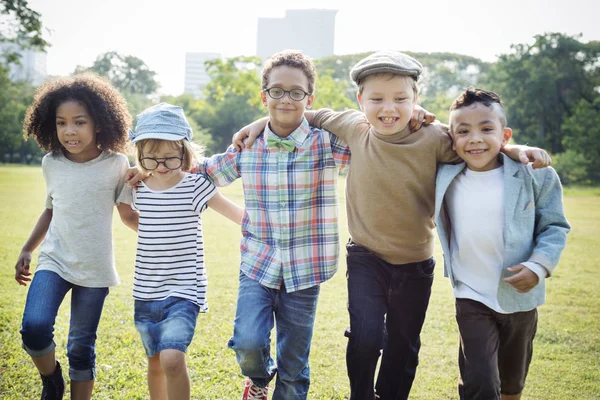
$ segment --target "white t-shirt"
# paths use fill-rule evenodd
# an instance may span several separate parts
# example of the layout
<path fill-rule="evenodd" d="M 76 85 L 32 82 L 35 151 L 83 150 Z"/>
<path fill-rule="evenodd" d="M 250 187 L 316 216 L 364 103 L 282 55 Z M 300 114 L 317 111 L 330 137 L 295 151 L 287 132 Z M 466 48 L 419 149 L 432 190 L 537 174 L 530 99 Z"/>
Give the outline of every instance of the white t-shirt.
<path fill-rule="evenodd" d="M 112 219 L 114 206 L 119 203 L 131 204 L 131 191 L 124 188 L 125 174 L 129 166 L 127 158 L 121 154 L 103 151 L 97 158 L 84 163 L 71 162 L 62 152 L 57 154 L 47 154 L 42 161 L 42 169 L 46 184 L 46 207 L 53 210 L 52 219 L 47 233 L 41 245 L 38 260 L 37 270 L 50 270 L 55 272 L 68 282 L 85 287 L 107 287 L 117 285 L 120 281 L 115 266 L 112 237 Z"/>
<path fill-rule="evenodd" d="M 131 207 L 139 211 L 138 241 L 133 290 L 133 297 L 138 300 L 149 301 L 157 301 L 172 296 L 188 299 L 199 306 L 201 312 L 206 312 L 206 291 L 207 281 L 204 264 L 202 227 L 200 215 L 207 207 L 206 203 L 217 193 L 215 186 L 202 175 L 186 174 L 182 180 L 172 188 L 162 191 L 155 191 L 146 186 L 143 182 L 139 182 Z"/>
<path fill-rule="evenodd" d="M 445 197 L 452 229 L 450 248 L 454 276 L 456 281 L 454 291 L 455 297 L 471 299 L 482 303 L 497 312 L 504 313 L 497 300 L 497 292 L 503 266 L 504 252 L 504 168 L 500 167 L 489 171 L 478 172 L 467 169 L 457 176 L 449 187 Z"/>

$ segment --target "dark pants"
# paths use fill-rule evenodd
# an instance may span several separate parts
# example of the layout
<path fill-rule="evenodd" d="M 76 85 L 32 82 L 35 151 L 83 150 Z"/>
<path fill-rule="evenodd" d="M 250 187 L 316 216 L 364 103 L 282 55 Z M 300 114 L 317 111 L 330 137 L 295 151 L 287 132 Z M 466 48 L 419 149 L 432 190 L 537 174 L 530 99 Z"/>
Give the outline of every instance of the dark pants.
<path fill-rule="evenodd" d="M 346 358 L 351 390 L 350 400 L 374 400 L 375 392 L 380 400 L 407 399 L 416 373 L 420 343 L 420 334 L 428 305 L 433 281 L 435 262 L 433 258 L 420 262 L 398 265 L 393 265 L 379 258 L 367 249 L 350 241 L 347 246 L 347 259 L 348 307 L 350 318 L 350 330 L 345 333 L 349 339 Z M 374 393 L 374 376 L 380 353 L 382 358 Z"/>
<path fill-rule="evenodd" d="M 533 342 L 537 326 L 537 310 L 507 314 L 498 313 L 479 302 L 468 299 L 456 299 L 456 317 L 459 329 L 460 338 L 459 357 L 459 366 L 461 378 L 459 384 L 459 395 L 461 400 L 497 400 L 501 398 L 500 394 L 515 395 L 522 392 L 532 356 Z"/>

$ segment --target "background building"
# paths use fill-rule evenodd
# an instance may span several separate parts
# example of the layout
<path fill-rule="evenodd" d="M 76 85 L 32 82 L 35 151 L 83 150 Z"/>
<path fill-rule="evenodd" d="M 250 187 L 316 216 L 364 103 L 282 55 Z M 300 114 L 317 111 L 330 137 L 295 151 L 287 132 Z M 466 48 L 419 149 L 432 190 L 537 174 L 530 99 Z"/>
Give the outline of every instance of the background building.
<path fill-rule="evenodd" d="M 14 63 L 9 65 L 9 78 L 13 81 L 24 81 L 29 83 L 34 86 L 40 85 L 47 78 L 47 54 L 44 52 L 36 51 L 28 49 L 22 49 L 17 45 L 10 43 L 0 43 L 0 54 L 10 52 L 14 52 L 20 54 L 20 65 Z"/>
<path fill-rule="evenodd" d="M 335 19 L 338 10 L 316 9 L 308 9 L 304 10 L 286 10 L 285 18 L 259 18 L 257 33 L 257 56 L 264 60 L 279 51 L 286 49 L 296 49 L 315 59 L 326 57 L 334 54 Z"/>
<path fill-rule="evenodd" d="M 193 52 L 186 52 L 185 61 L 184 93 L 193 95 L 194 97 L 198 99 L 202 97 L 202 91 L 205 85 L 210 82 L 210 78 L 206 71 L 204 62 L 222 57 L 219 53 Z"/>

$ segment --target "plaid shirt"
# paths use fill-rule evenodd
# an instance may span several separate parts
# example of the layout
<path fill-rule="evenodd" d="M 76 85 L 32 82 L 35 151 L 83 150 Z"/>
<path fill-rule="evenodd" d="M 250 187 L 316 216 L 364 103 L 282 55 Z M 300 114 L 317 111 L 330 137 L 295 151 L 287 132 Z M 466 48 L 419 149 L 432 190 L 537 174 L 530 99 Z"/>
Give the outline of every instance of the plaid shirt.
<path fill-rule="evenodd" d="M 337 185 L 338 169 L 343 170 L 349 165 L 350 153 L 346 143 L 334 135 L 326 131 L 310 127 L 305 118 L 302 123 L 289 137 L 294 140 L 296 147 L 292 153 L 280 147 L 269 148 L 266 140 L 272 134 L 268 126 L 252 147 L 240 152 L 231 147 L 226 152 L 204 160 L 199 172 L 205 172 L 217 186 L 226 186 L 241 176 L 245 198 L 245 213 L 242 223 L 241 260 L 241 272 L 269 288 L 280 289 L 282 284 L 288 292 L 302 290 L 324 282 L 336 273 L 339 254 L 339 239 Z"/>

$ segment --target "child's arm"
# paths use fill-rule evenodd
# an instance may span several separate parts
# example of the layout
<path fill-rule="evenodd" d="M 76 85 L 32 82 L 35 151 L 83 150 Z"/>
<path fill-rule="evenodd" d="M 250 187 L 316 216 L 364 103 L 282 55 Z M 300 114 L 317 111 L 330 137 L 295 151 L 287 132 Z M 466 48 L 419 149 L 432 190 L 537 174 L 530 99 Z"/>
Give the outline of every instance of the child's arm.
<path fill-rule="evenodd" d="M 138 231 L 139 217 L 139 213 L 133 210 L 130 204 L 122 203 L 118 203 L 117 207 L 121 220 L 125 225 L 131 229 L 136 232 Z"/>
<path fill-rule="evenodd" d="M 244 127 L 233 136 L 232 141 L 233 146 L 240 152 L 244 147 L 250 148 L 256 139 L 264 130 L 269 119 L 268 117 L 264 117 Z M 416 106 L 413 112 L 409 125 L 410 130 L 413 132 L 420 129 L 424 125 L 428 125 L 435 120 L 435 115 L 431 113 L 419 106 Z M 318 111 L 313 111 L 307 110 L 304 114 L 310 126 L 313 126 L 314 118 Z M 328 129 L 319 123 L 316 127 L 321 128 Z M 337 115 L 341 113 L 329 110 L 332 114 Z M 243 141 L 248 138 L 245 145 Z M 337 132 L 331 132 L 335 134 Z"/>
<path fill-rule="evenodd" d="M 232 221 L 239 225 L 241 225 L 242 220 L 244 212 L 244 208 L 240 207 L 228 199 L 219 192 L 217 191 L 211 199 L 207 201 L 207 205 L 211 208 Z"/>
<path fill-rule="evenodd" d="M 559 178 L 554 169 L 548 168 L 537 172 L 533 177 L 533 185 L 535 200 L 535 218 L 536 224 L 534 234 L 534 241 L 535 245 L 531 257 L 525 262 L 507 269 L 511 272 L 516 272 L 516 274 L 504 280 L 520 292 L 527 292 L 537 285 L 540 280 L 550 276 L 559 261 L 560 255 L 566 244 L 566 236 L 571 228 L 564 214 L 562 199 L 562 189 Z M 540 183 L 537 178 L 541 178 L 543 173 L 543 179 Z"/>
<path fill-rule="evenodd" d="M 515 161 L 525 164 L 532 162 L 532 167 L 536 169 L 550 166 L 552 162 L 550 155 L 544 150 L 536 147 L 531 147 L 522 145 L 506 144 L 502 150 L 506 155 Z"/>
<path fill-rule="evenodd" d="M 31 261 L 31 253 L 37 248 L 44 238 L 48 230 L 53 214 L 53 209 L 47 208 L 42 212 L 30 236 L 24 245 L 18 258 L 18 260 L 15 266 L 15 279 L 21 286 L 26 286 L 28 281 L 31 281 L 30 263 Z"/>

